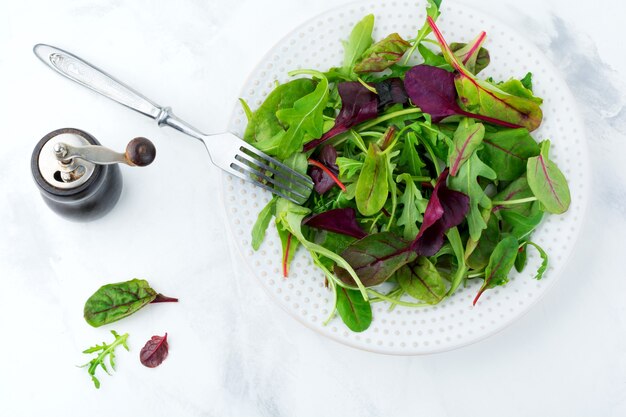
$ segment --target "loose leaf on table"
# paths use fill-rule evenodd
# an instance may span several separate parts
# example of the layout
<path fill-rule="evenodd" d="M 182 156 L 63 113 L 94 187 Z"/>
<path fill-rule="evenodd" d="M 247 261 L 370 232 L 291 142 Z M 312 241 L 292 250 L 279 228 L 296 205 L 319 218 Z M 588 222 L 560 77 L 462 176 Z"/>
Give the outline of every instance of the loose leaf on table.
<path fill-rule="evenodd" d="M 134 279 L 129 281 L 105 285 L 99 288 L 86 302 L 84 308 L 84 317 L 88 324 L 94 327 L 98 327 L 110 323 L 114 322 L 134 313 L 149 303 L 154 302 L 177 302 L 177 299 L 163 296 L 151 288 L 146 280 Z"/>
<path fill-rule="evenodd" d="M 342 320 L 350 330 L 357 332 L 361 332 L 367 329 L 370 325 L 372 321 L 372 311 L 370 303 L 366 301 L 358 290 L 352 290 L 336 285 L 336 308 Z"/>
<path fill-rule="evenodd" d="M 375 143 L 370 143 L 368 151 L 362 168 L 357 181 L 355 198 L 358 211 L 365 216 L 370 216 L 378 213 L 383 207 L 388 198 L 389 186 L 387 175 L 386 162 L 386 156 Z"/>
<path fill-rule="evenodd" d="M 314 91 L 295 101 L 292 108 L 284 108 L 277 111 L 276 116 L 280 121 L 288 126 L 288 128 L 281 141 L 277 156 L 281 159 L 285 159 L 295 152 L 300 151 L 307 137 L 316 138 L 323 134 L 323 111 L 327 103 L 329 94 L 328 81 L 323 75 L 317 74 L 322 78 L 315 87 Z"/>
<path fill-rule="evenodd" d="M 258 250 L 264 239 L 266 231 L 272 218 L 274 215 L 275 206 L 277 197 L 273 197 L 268 203 L 260 212 L 254 225 L 251 232 L 251 243 L 254 250 Z"/>
<path fill-rule="evenodd" d="M 413 240 L 417 235 L 419 230 L 416 222 L 422 222 L 423 218 L 423 214 L 429 201 L 424 198 L 412 179 L 411 175 L 407 173 L 402 173 L 395 178 L 398 183 L 405 182 L 405 188 L 400 200 L 402 207 L 401 213 L 397 220 L 397 225 L 403 228 L 403 238 L 407 240 Z"/>
<path fill-rule="evenodd" d="M 97 353 L 97 356 L 87 363 L 80 367 L 88 367 L 88 372 L 96 388 L 99 389 L 101 383 L 95 375 L 96 371 L 99 365 L 107 374 L 110 374 L 106 364 L 107 356 L 109 361 L 109 364 L 112 370 L 115 370 L 115 349 L 120 345 L 124 347 L 128 352 L 129 348 L 127 344 L 128 332 L 120 336 L 115 330 L 111 330 L 111 332 L 116 339 L 111 344 L 107 344 L 104 342 L 100 345 L 96 345 L 83 351 L 84 354 Z"/>
<path fill-rule="evenodd" d="M 415 239 L 411 244 L 411 249 L 420 255 L 427 256 L 432 256 L 439 251 L 444 241 L 444 234 L 450 229 L 460 224 L 464 219 L 468 211 L 470 200 L 468 196 L 460 192 L 449 189 L 446 184 L 446 180 L 448 176 L 448 169 L 445 169 L 438 178 L 431 197 L 426 208 L 423 221 L 418 234 Z"/>
<path fill-rule="evenodd" d="M 443 300 L 447 292 L 446 286 L 444 280 L 434 265 L 426 257 L 420 256 L 417 260 L 404 266 L 397 271 L 395 275 L 397 282 L 403 290 L 412 297 L 430 304 L 436 304 Z"/>
<path fill-rule="evenodd" d="M 431 31 L 431 29 L 427 21 L 422 26 L 418 31 L 414 41 L 413 40 L 412 46 L 408 53 L 407 53 L 403 62 L 405 66 L 417 47 L 421 46 L 421 43 L 424 39 Z M 427 0 L 426 11 L 427 17 L 430 17 L 434 20 L 438 20 L 437 19 L 440 14 L 440 10 L 441 0 Z"/>
<path fill-rule="evenodd" d="M 571 200 L 569 188 L 565 177 L 554 162 L 549 159 L 550 141 L 546 140 L 541 143 L 541 151 L 539 155 L 528 159 L 527 166 L 527 174 L 528 184 L 533 193 L 542 204 L 546 211 L 556 214 L 564 213 L 569 207 Z"/>
<path fill-rule="evenodd" d="M 457 72 L 454 80 L 457 91 L 465 110 L 475 114 L 505 122 L 516 127 L 524 127 L 531 131 L 535 130 L 542 122 L 542 111 L 537 102 L 531 99 L 510 94 L 483 80 L 479 79 L 467 69 L 450 48 L 433 20 L 428 17 L 428 22 L 440 45 L 444 57 L 454 67 Z"/>
<path fill-rule="evenodd" d="M 308 171 L 309 175 L 313 181 L 315 190 L 319 195 L 326 193 L 336 185 L 338 180 L 339 169 L 336 162 L 337 158 L 337 150 L 331 145 L 324 145 L 317 156 L 313 157 L 322 167 L 318 165 L 311 165 Z"/>
<path fill-rule="evenodd" d="M 453 145 L 450 149 L 448 159 L 448 164 L 451 176 L 456 176 L 460 168 L 481 144 L 485 133 L 484 125 L 480 123 L 476 123 L 472 120 L 468 118 L 463 118 L 459 124 L 454 134 L 453 141 Z"/>
<path fill-rule="evenodd" d="M 305 78 L 299 78 L 278 86 L 271 92 L 257 110 L 253 112 L 248 122 L 244 135 L 244 139 L 249 142 L 267 141 L 284 131 L 285 127 L 276 116 L 276 112 L 282 109 L 291 108 L 297 100 L 311 93 L 315 88 L 315 81 Z"/>
<path fill-rule="evenodd" d="M 539 147 L 535 141 L 530 135 L 527 129 L 523 128 L 515 129 L 500 130 L 495 132 L 486 132 L 483 140 L 484 146 L 478 153 L 479 157 L 497 173 L 497 179 L 504 181 L 511 181 L 517 179 L 525 172 L 528 158 L 539 155 Z"/>
<path fill-rule="evenodd" d="M 303 224 L 311 227 L 345 235 L 360 239 L 366 236 L 368 234 L 363 231 L 356 218 L 356 211 L 352 208 L 337 208 L 320 213 L 304 219 Z"/>
<path fill-rule="evenodd" d="M 399 61 L 406 51 L 411 45 L 396 33 L 392 33 L 382 40 L 373 45 L 365 51 L 354 67 L 354 72 L 358 73 L 379 72 L 384 70 Z"/>
<path fill-rule="evenodd" d="M 369 235 L 353 243 L 341 253 L 341 257 L 351 265 L 365 287 L 376 286 L 391 277 L 396 270 L 417 257 L 416 253 L 411 250 L 408 243 L 391 232 L 383 232 Z M 349 285 L 355 285 L 352 277 L 341 267 L 335 267 L 335 273 L 343 282 Z"/>
<path fill-rule="evenodd" d="M 485 290 L 493 288 L 497 286 L 503 285 L 508 282 L 508 275 L 514 264 L 518 251 L 519 246 L 518 241 L 514 236 L 507 236 L 500 241 L 495 248 L 490 257 L 489 262 L 485 270 L 485 276 L 483 284 L 473 301 L 473 305 L 475 305 Z"/>
<path fill-rule="evenodd" d="M 465 43 L 458 43 L 454 42 L 450 43 L 450 48 L 458 58 L 470 72 L 476 75 L 490 64 L 490 57 L 489 52 L 481 46 L 486 37 L 486 33 L 483 31 L 471 42 L 467 44 Z"/>
<path fill-rule="evenodd" d="M 496 173 L 488 166 L 481 161 L 475 152 L 474 152 L 461 168 L 458 175 L 450 178 L 450 188 L 461 192 L 469 196 L 469 213 L 467 217 L 470 237 L 477 242 L 480 237 L 482 230 L 486 228 L 486 224 L 480 211 L 480 207 L 485 208 L 491 207 L 491 201 L 478 182 L 479 176 L 492 180 L 496 179 Z"/>
<path fill-rule="evenodd" d="M 140 351 L 140 361 L 145 367 L 154 368 L 158 366 L 167 358 L 169 349 L 167 338 L 167 333 L 163 336 L 156 335 L 151 337 Z"/>
<path fill-rule="evenodd" d="M 372 34 L 375 20 L 374 15 L 369 14 L 356 24 L 351 32 L 348 40 L 343 42 L 344 48 L 344 59 L 342 69 L 344 73 L 348 75 L 353 73 L 354 66 L 357 61 L 373 43 Z"/>

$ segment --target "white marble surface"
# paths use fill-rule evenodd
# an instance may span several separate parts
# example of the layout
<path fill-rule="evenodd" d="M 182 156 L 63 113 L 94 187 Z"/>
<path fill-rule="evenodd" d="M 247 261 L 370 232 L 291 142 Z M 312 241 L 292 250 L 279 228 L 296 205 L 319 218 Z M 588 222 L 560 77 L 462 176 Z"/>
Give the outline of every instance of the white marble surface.
<path fill-rule="evenodd" d="M 587 127 L 593 173 L 592 196 L 579 244 L 565 274 L 537 306 L 508 329 L 480 343 L 447 353 L 421 357 L 388 357 L 347 348 L 307 330 L 273 304 L 225 243 L 228 239 L 217 197 L 220 177 L 199 144 L 168 130 L 159 130 L 150 121 L 58 77 L 37 61 L 30 50 L 37 41 L 61 46 L 97 64 L 207 130 L 223 130 L 244 79 L 267 49 L 288 31 L 314 15 L 338 3 L 331 0 L 306 1 L 104 1 L 40 0 L 0 3 L 0 124 L 3 128 L 0 151 L 0 341 L 0 415 L 180 416 L 396 416 L 496 416 L 583 415 L 621 416 L 626 413 L 626 284 L 623 267 L 626 227 L 626 173 L 623 160 L 626 149 L 626 101 L 623 15 L 626 10 L 617 0 L 602 3 L 528 0 L 522 5 L 513 0 L 475 0 L 472 5 L 502 20 L 537 44 L 560 69 L 578 99 Z M 69 223 L 54 215 L 42 202 L 30 176 L 29 157 L 35 142 L 52 129 L 70 126 L 86 129 L 110 147 L 121 148 L 132 137 L 142 135 L 153 138 L 159 151 L 156 163 L 147 169 L 124 169 L 125 188 L 117 208 L 105 218 L 88 224 Z M 82 318 L 83 302 L 100 284 L 143 276 L 162 292 L 178 296 L 181 303 L 153 306 L 107 328 L 93 329 Z M 95 391 L 84 369 L 74 367 L 86 360 L 80 352 L 93 343 L 108 339 L 108 328 L 130 333 L 131 353 L 119 352 L 117 373 L 101 378 L 102 388 Z M 170 332 L 170 357 L 158 369 L 145 369 L 137 359 L 139 349 L 152 334 Z"/>

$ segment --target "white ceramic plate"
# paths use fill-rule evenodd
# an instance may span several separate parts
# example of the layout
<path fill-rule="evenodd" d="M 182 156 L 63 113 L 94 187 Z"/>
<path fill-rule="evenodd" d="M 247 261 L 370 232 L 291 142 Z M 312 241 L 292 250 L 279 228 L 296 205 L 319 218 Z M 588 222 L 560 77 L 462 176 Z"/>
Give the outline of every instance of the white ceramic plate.
<path fill-rule="evenodd" d="M 400 307 L 388 312 L 388 304 L 378 303 L 373 305 L 373 321 L 369 329 L 362 333 L 352 333 L 337 316 L 327 326 L 322 323 L 332 307 L 333 295 L 323 287 L 324 275 L 316 268 L 305 250 L 299 251 L 292 265 L 289 278 L 281 277 L 281 255 L 279 238 L 271 224 L 261 250 L 254 252 L 250 245 L 250 231 L 259 211 L 271 199 L 269 194 L 234 177 L 224 175 L 223 188 L 225 209 L 236 245 L 250 268 L 273 299 L 300 322 L 322 334 L 350 346 L 380 353 L 405 355 L 430 353 L 458 348 L 494 334 L 525 313 L 554 283 L 572 251 L 581 225 L 587 198 L 588 168 L 586 146 L 583 129 L 576 114 L 576 104 L 565 83 L 545 56 L 534 46 L 502 24 L 465 6 L 445 1 L 438 23 L 447 41 L 470 41 L 483 29 L 487 32 L 486 48 L 491 52 L 491 63 L 480 77 L 492 76 L 498 80 L 524 76 L 529 71 L 533 72 L 534 89 L 537 95 L 544 98 L 544 124 L 532 135 L 538 139 L 550 138 L 552 142 L 551 155 L 569 180 L 572 197 L 571 207 L 565 215 L 546 217 L 532 238 L 549 253 L 550 267 L 541 282 L 532 279 L 540 260 L 534 250 L 529 250 L 529 263 L 523 274 L 513 274 L 508 285 L 485 292 L 476 306 L 472 308 L 472 300 L 481 282 L 477 280 L 437 306 L 419 309 Z M 374 39 L 380 39 L 390 33 L 397 32 L 405 38 L 412 38 L 425 18 L 424 1 L 373 1 L 347 5 L 314 18 L 287 36 L 273 47 L 251 75 L 241 94 L 254 110 L 278 83 L 289 81 L 288 71 L 300 68 L 324 70 L 341 64 L 343 52 L 340 40 L 347 38 L 354 24 L 369 12 L 376 16 Z M 230 125 L 230 130 L 242 136 L 246 123 L 244 112 L 238 107 L 234 112 Z"/>

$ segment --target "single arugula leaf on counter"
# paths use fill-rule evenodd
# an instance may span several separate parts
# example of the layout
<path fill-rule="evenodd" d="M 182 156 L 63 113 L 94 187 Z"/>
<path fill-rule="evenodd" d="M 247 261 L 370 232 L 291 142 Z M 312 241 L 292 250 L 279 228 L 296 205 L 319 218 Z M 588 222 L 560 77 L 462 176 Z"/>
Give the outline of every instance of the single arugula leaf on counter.
<path fill-rule="evenodd" d="M 280 133 L 284 132 L 285 128 L 276 116 L 277 111 L 283 109 L 291 108 L 297 100 L 311 93 L 315 88 L 315 81 L 305 78 L 299 78 L 277 86 L 267 97 L 257 110 L 248 115 L 248 123 L 244 135 L 244 139 L 248 142 L 268 141 Z M 245 104 L 244 109 L 249 110 L 249 108 Z"/>
<path fill-rule="evenodd" d="M 511 181 L 517 179 L 525 172 L 528 158 L 539 155 L 539 147 L 526 128 L 520 128 L 518 129 L 511 129 L 501 130 L 494 132 L 486 132 L 483 140 L 484 146 L 478 153 L 479 157 L 497 173 L 497 179 L 504 181 Z"/>
<path fill-rule="evenodd" d="M 373 44 L 372 34 L 375 20 L 374 15 L 369 14 L 356 24 L 351 32 L 348 40 L 343 42 L 344 48 L 344 59 L 342 69 L 343 73 L 349 76 L 354 73 L 354 66 L 357 61 L 368 49 Z"/>
<path fill-rule="evenodd" d="M 448 164 L 450 168 L 450 175 L 455 177 L 461 167 L 481 144 L 485 133 L 484 125 L 480 123 L 476 123 L 472 120 L 468 118 L 463 118 L 459 124 L 457 129 L 454 134 L 453 141 L 453 146 L 449 149 Z"/>
<path fill-rule="evenodd" d="M 370 325 L 372 321 L 372 311 L 370 303 L 366 301 L 358 290 L 352 290 L 336 285 L 336 308 L 342 320 L 351 331 L 358 332 L 365 331 Z"/>
<path fill-rule="evenodd" d="M 435 266 L 426 257 L 420 256 L 417 260 L 404 266 L 397 271 L 395 276 L 401 288 L 412 297 L 433 305 L 438 303 L 443 300 L 447 292 L 446 286 L 444 280 Z"/>
<path fill-rule="evenodd" d="M 150 340 L 148 340 L 140 352 L 140 361 L 145 367 L 154 368 L 160 365 L 168 356 L 169 348 L 167 338 L 168 334 L 166 332 L 164 336 L 152 336 Z"/>
<path fill-rule="evenodd" d="M 455 69 L 457 73 L 454 80 L 457 92 L 465 109 L 472 113 L 491 118 L 507 123 L 511 127 L 524 127 L 531 131 L 535 130 L 541 123 L 543 115 L 540 106 L 535 100 L 510 94 L 483 80 L 479 79 L 467 69 L 450 48 L 432 18 L 428 17 L 428 22 L 440 45 L 444 57 Z"/>
<path fill-rule="evenodd" d="M 487 208 L 491 208 L 491 201 L 478 181 L 478 176 L 492 180 L 496 179 L 496 172 L 480 160 L 480 158 L 474 152 L 461 168 L 458 175 L 450 178 L 450 188 L 461 192 L 469 196 L 469 213 L 467 218 L 470 236 L 473 240 L 478 241 L 482 232 L 487 226 L 480 211 L 480 207 Z"/>
<path fill-rule="evenodd" d="M 276 116 L 280 122 L 285 124 L 289 127 L 281 140 L 277 155 L 281 159 L 285 159 L 294 153 L 300 151 L 307 137 L 316 138 L 323 134 L 323 112 L 328 100 L 329 90 L 328 80 L 320 73 L 316 73 L 321 79 L 317 84 L 314 91 L 302 97 L 295 101 L 292 108 L 284 108 L 277 111 Z"/>
<path fill-rule="evenodd" d="M 370 216 L 378 213 L 384 206 L 389 194 L 389 186 L 386 165 L 386 154 L 382 153 L 379 147 L 375 143 L 370 143 L 365 160 L 357 181 L 355 198 L 357 207 L 360 213 L 364 216 Z"/>
<path fill-rule="evenodd" d="M 539 155 L 528 159 L 527 166 L 527 174 L 528 184 L 533 193 L 542 204 L 543 208 L 550 213 L 561 214 L 565 212 L 569 207 L 571 200 L 569 188 L 565 177 L 554 162 L 549 159 L 550 141 L 546 140 L 541 143 L 541 150 Z"/>
<path fill-rule="evenodd" d="M 168 302 L 177 302 L 179 299 L 163 296 L 151 288 L 146 280 L 138 279 L 134 279 L 129 281 L 105 285 L 99 288 L 86 302 L 84 308 L 84 317 L 88 324 L 94 327 L 97 327 L 114 322 L 130 315 L 139 310 L 149 303 Z"/>
<path fill-rule="evenodd" d="M 508 275 L 514 264 L 519 248 L 518 240 L 513 236 L 506 236 L 498 243 L 491 255 L 487 266 L 485 270 L 485 276 L 483 284 L 473 301 L 473 305 L 475 305 L 484 291 L 508 283 Z"/>
<path fill-rule="evenodd" d="M 110 344 L 106 344 L 104 341 L 101 345 L 96 345 L 83 351 L 84 354 L 98 353 L 98 355 L 89 362 L 80 367 L 88 367 L 88 372 L 96 388 L 100 389 L 100 382 L 95 375 L 96 371 L 99 365 L 107 374 L 111 375 L 106 364 L 107 357 L 112 370 L 115 370 L 115 349 L 120 345 L 124 347 L 129 352 L 129 348 L 127 344 L 128 332 L 120 336 L 115 330 L 111 330 L 111 332 L 116 339 Z"/>
<path fill-rule="evenodd" d="M 256 221 L 251 231 L 251 244 L 254 250 L 258 250 L 260 247 L 264 239 L 266 231 L 272 218 L 274 215 L 274 213 L 277 197 L 273 197 L 268 203 L 261 211 L 258 216 Z"/>
<path fill-rule="evenodd" d="M 365 51 L 354 67 L 354 72 L 358 73 L 379 72 L 384 70 L 399 61 L 411 44 L 404 40 L 401 36 L 396 33 L 392 33 L 382 40 L 373 45 Z"/>

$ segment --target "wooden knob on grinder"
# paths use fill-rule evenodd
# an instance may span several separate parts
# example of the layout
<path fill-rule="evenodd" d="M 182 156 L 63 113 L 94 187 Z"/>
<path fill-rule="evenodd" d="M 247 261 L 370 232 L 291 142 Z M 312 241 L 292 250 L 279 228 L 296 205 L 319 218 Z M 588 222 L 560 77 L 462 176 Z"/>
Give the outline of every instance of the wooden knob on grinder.
<path fill-rule="evenodd" d="M 154 160 L 156 156 L 156 149 L 153 143 L 149 139 L 142 137 L 137 137 L 129 142 L 126 148 L 125 155 L 127 160 L 133 165 L 142 167 L 151 164 Z"/>

